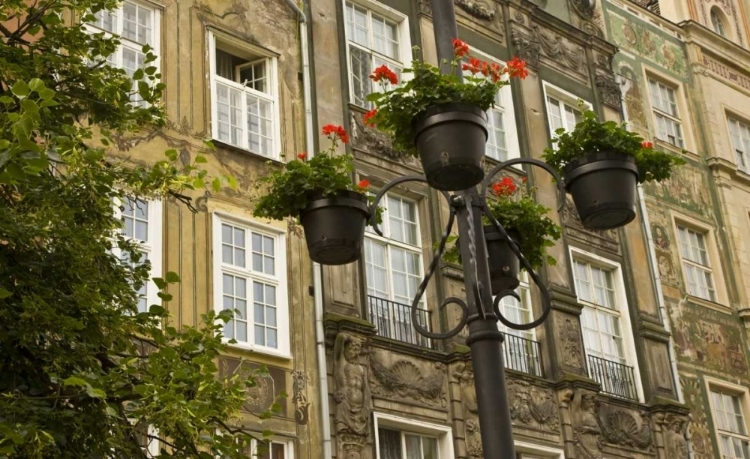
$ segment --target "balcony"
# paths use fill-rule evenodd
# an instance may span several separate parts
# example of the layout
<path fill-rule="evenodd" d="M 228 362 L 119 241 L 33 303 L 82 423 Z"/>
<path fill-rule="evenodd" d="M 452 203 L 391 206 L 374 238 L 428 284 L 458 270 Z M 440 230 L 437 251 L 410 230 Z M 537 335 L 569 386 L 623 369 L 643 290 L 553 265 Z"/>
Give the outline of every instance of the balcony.
<path fill-rule="evenodd" d="M 370 320 L 377 328 L 378 335 L 388 338 L 423 347 L 432 348 L 431 340 L 420 335 L 414 328 L 412 324 L 411 311 L 411 306 L 399 303 L 370 295 L 368 295 L 369 311 L 369 316 Z M 431 332 L 430 312 L 419 309 L 417 315 L 418 323 Z"/>
<path fill-rule="evenodd" d="M 602 388 L 603 393 L 617 397 L 633 400 L 638 400 L 635 384 L 634 371 L 633 367 L 589 355 L 589 373 L 590 377 L 600 383 Z"/>
<path fill-rule="evenodd" d="M 536 341 L 531 340 L 503 332 L 504 337 L 504 341 L 502 345 L 505 368 L 541 377 L 542 373 L 540 354 L 540 343 Z"/>

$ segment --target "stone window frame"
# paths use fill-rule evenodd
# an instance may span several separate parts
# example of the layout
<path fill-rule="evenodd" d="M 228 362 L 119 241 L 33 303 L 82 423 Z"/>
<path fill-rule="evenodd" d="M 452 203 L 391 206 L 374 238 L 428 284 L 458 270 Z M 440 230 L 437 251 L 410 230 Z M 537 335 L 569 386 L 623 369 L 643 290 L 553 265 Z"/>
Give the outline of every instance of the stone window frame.
<path fill-rule="evenodd" d="M 148 203 L 148 208 L 145 220 L 148 225 L 147 234 L 147 241 L 125 236 L 129 240 L 136 243 L 140 252 L 146 256 L 151 266 L 148 282 L 144 286 L 146 290 L 145 300 L 146 300 L 145 310 L 141 311 L 139 306 L 139 312 L 147 312 L 151 305 L 162 305 L 162 300 L 158 297 L 159 289 L 152 279 L 156 277 L 163 277 L 163 202 L 159 200 L 149 200 L 135 199 L 135 201 Z M 113 202 L 115 218 L 123 220 L 131 217 L 123 215 L 123 208 L 127 205 L 118 198 Z M 114 247 L 112 252 L 120 258 L 122 252 L 119 248 Z M 143 263 L 146 259 L 142 258 L 138 263 Z M 124 227 L 122 233 L 125 237 Z M 134 200 L 128 197 L 129 200 Z"/>
<path fill-rule="evenodd" d="M 521 156 L 518 136 L 518 129 L 516 119 L 511 84 L 501 87 L 496 97 L 496 105 L 487 110 L 488 120 L 488 131 L 491 133 L 496 128 L 490 113 L 499 113 L 502 119 L 505 142 L 506 158 L 492 156 L 490 152 L 494 152 L 498 145 L 490 147 L 490 139 L 488 138 L 487 156 L 496 161 L 503 161 L 510 159 L 518 158 Z M 485 61 L 493 62 L 505 67 L 505 62 L 489 54 L 474 47 L 471 48 L 470 56 L 479 58 Z M 507 81 L 510 77 L 504 74 L 503 79 Z M 469 73 L 466 70 L 464 74 Z"/>
<path fill-rule="evenodd" d="M 652 132 L 654 143 L 671 151 L 681 153 L 685 150 L 691 155 L 696 156 L 691 150 L 695 145 L 691 120 L 691 113 L 688 104 L 688 99 L 685 92 L 685 86 L 683 82 L 667 75 L 654 68 L 643 66 L 642 74 L 647 96 L 644 100 L 649 113 L 650 119 L 653 127 Z M 674 91 L 676 108 L 678 115 L 677 120 L 679 123 L 681 131 L 682 143 L 682 147 L 674 145 L 667 140 L 658 138 L 658 123 L 656 118 L 655 111 L 652 101 L 649 80 L 653 80 L 670 88 Z"/>
<path fill-rule="evenodd" d="M 619 314 L 621 332 L 625 362 L 625 365 L 633 367 L 634 386 L 636 391 L 637 401 L 643 403 L 645 399 L 640 368 L 631 318 L 629 304 L 625 289 L 625 283 L 621 264 L 612 260 L 595 254 L 578 247 L 573 246 L 569 248 L 569 265 L 571 269 L 571 276 L 574 280 L 573 263 L 575 259 L 581 260 L 611 270 L 615 294 L 616 309 Z M 586 366 L 589 367 L 588 356 L 584 338 L 583 346 L 586 359 Z M 578 303 L 587 308 L 588 303 L 579 299 L 577 292 L 575 292 Z M 583 324 L 579 323 L 583 339 Z M 575 280 L 573 284 L 575 291 Z"/>
<path fill-rule="evenodd" d="M 711 30 L 718 35 L 726 39 L 731 40 L 733 39 L 732 34 L 731 22 L 724 12 L 718 5 L 715 4 L 709 8 L 709 25 Z"/>
<path fill-rule="evenodd" d="M 742 157 L 740 162 L 740 152 L 738 150 L 732 130 L 732 124 L 733 122 L 743 126 L 750 132 L 750 122 L 748 122 L 748 118 L 731 111 L 727 111 L 725 114 L 727 129 L 727 133 L 730 147 L 733 151 L 732 160 L 737 166 L 738 170 L 746 174 L 750 174 L 750 141 L 741 151 Z M 744 161 L 744 166 L 740 163 Z"/>
<path fill-rule="evenodd" d="M 564 451 L 561 449 L 536 444 L 522 441 L 515 441 L 514 444 L 517 456 L 521 459 L 565 459 Z"/>
<path fill-rule="evenodd" d="M 281 160 L 281 106 L 279 92 L 278 56 L 271 51 L 238 39 L 218 29 L 212 27 L 207 30 L 206 42 L 208 47 L 209 71 L 209 83 L 208 90 L 210 114 L 210 126 L 211 138 L 217 141 L 268 159 Z M 247 115 L 247 110 L 241 110 L 241 120 L 242 138 L 240 144 L 234 144 L 229 141 L 219 139 L 217 81 L 225 86 L 241 91 L 242 99 L 246 106 L 246 97 L 254 97 L 260 100 L 271 103 L 272 126 L 271 133 L 273 137 L 270 152 L 253 151 L 248 144 Z M 258 91 L 236 82 L 217 75 L 216 62 L 217 39 L 224 46 L 235 49 L 239 52 L 258 57 L 253 61 L 248 60 L 248 64 L 263 61 L 266 67 L 268 78 L 269 92 Z"/>
<path fill-rule="evenodd" d="M 248 453 L 248 457 L 257 458 L 265 457 L 260 455 L 257 449 L 258 447 L 258 443 L 265 442 L 275 445 L 281 445 L 283 449 L 283 453 L 284 459 L 294 459 L 294 443 L 293 441 L 272 436 L 273 437 L 260 441 L 254 437 L 251 441 Z M 268 451 L 268 457 L 275 457 L 270 455 L 271 451 Z"/>
<path fill-rule="evenodd" d="M 683 214 L 673 213 L 671 217 L 672 223 L 672 233 L 674 237 L 673 241 L 678 245 L 679 266 L 685 291 L 689 299 L 694 303 L 711 308 L 720 312 L 731 314 L 732 310 L 729 303 L 728 293 L 722 269 L 722 265 L 716 238 L 716 233 L 713 227 L 708 224 L 687 216 Z M 716 301 L 709 300 L 690 294 L 687 290 L 687 282 L 683 266 L 682 249 L 679 242 L 678 226 L 684 226 L 695 231 L 702 232 L 705 238 L 716 295 Z"/>
<path fill-rule="evenodd" d="M 248 282 L 246 286 L 246 295 L 248 322 L 248 340 L 244 342 L 229 343 L 229 339 L 224 336 L 223 341 L 231 347 L 290 360 L 292 358 L 290 344 L 291 338 L 289 308 L 287 258 L 287 240 L 285 231 L 274 226 L 266 225 L 232 214 L 215 210 L 212 214 L 212 233 L 211 237 L 212 259 L 213 307 L 217 314 L 223 310 L 223 275 L 225 271 L 229 274 L 245 278 Z M 250 285 L 254 280 L 274 284 L 277 290 L 276 305 L 277 348 L 254 344 L 254 305 L 252 299 Z M 254 272 L 247 261 L 252 254 L 252 248 L 247 245 L 249 238 L 247 231 L 274 238 L 275 276 Z M 245 269 L 235 268 L 222 262 L 222 226 L 223 222 L 246 231 L 245 247 L 246 257 Z"/>
<path fill-rule="evenodd" d="M 747 437 L 750 438 L 750 391 L 747 387 L 708 376 L 704 376 L 703 378 L 709 406 L 712 425 L 712 431 L 720 452 L 722 452 L 722 447 L 720 439 L 720 435 L 715 418 L 714 408 L 711 393 L 713 389 L 726 394 L 738 396 L 742 404 L 742 411 Z M 726 457 L 722 453 L 722 457 Z"/>
<path fill-rule="evenodd" d="M 546 81 L 542 81 L 543 91 L 543 101 L 546 114 L 546 120 L 549 131 L 550 139 L 558 137 L 552 126 L 551 112 L 549 104 L 549 98 L 553 98 L 565 106 L 569 107 L 575 111 L 580 112 L 578 105 L 579 100 L 583 102 L 584 110 L 590 110 L 594 107 L 589 101 L 552 84 Z M 566 126 L 563 118 L 563 126 L 566 130 L 572 126 Z M 577 118 L 576 122 L 581 121 Z"/>
<path fill-rule="evenodd" d="M 380 459 L 379 427 L 383 427 L 401 431 L 403 433 L 413 433 L 419 435 L 431 436 L 437 438 L 439 459 L 450 459 L 454 457 L 453 432 L 451 426 L 410 419 L 380 412 L 373 412 L 375 455 L 374 459 Z"/>
<path fill-rule="evenodd" d="M 368 50 L 372 57 L 373 53 L 399 75 L 399 79 L 410 77 L 402 74 L 400 70 L 410 65 L 412 58 L 411 38 L 408 15 L 375 0 L 342 0 L 343 15 L 341 19 L 344 31 L 347 80 L 348 84 L 348 97 L 351 104 L 367 109 L 372 108 L 372 103 L 366 102 L 364 107 L 355 103 L 354 86 L 352 80 L 353 73 L 351 69 L 351 49 L 350 39 L 346 34 L 346 22 L 347 2 L 368 11 L 368 21 L 373 13 L 396 24 L 397 28 L 400 59 L 394 59 L 379 53 L 371 48 L 355 43 L 353 46 Z M 371 71 L 377 66 L 373 60 Z"/>

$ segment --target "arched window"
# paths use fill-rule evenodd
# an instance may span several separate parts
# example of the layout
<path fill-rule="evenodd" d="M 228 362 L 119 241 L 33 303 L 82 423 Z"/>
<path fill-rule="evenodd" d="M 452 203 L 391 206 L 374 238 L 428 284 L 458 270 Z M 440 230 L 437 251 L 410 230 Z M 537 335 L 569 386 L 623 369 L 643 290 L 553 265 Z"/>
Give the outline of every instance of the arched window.
<path fill-rule="evenodd" d="M 721 12 L 715 5 L 710 12 L 710 17 L 713 30 L 718 34 L 724 37 L 727 37 L 727 34 L 723 19 L 722 18 L 723 14 Z"/>

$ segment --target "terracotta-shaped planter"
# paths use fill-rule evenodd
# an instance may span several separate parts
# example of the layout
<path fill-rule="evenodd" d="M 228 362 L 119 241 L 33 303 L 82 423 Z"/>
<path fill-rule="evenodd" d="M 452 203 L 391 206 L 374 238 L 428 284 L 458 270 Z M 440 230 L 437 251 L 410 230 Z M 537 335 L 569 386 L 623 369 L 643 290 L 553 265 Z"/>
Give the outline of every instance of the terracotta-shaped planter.
<path fill-rule="evenodd" d="M 509 243 L 493 225 L 484 226 L 484 231 L 487 248 L 492 294 L 496 295 L 505 290 L 515 290 L 520 284 L 518 277 L 520 266 L 520 262 L 511 249 Z"/>
<path fill-rule="evenodd" d="M 300 220 L 305 232 L 305 236 L 310 256 L 313 261 L 326 265 L 340 265 L 354 262 L 361 256 L 365 227 L 369 217 L 367 197 L 360 193 L 346 190 L 342 190 L 331 196 L 323 197 L 317 192 L 318 198 L 311 199 L 305 209 L 300 213 Z"/>
<path fill-rule="evenodd" d="M 638 170 L 633 156 L 607 152 L 598 152 L 572 161 L 563 168 L 563 176 L 566 189 L 572 196 L 583 226 L 589 229 L 598 230 L 612 229 L 624 226 L 635 218 L 636 185 L 638 178 Z"/>
<path fill-rule="evenodd" d="M 486 125 L 487 119 L 485 112 L 473 105 L 456 103 L 452 103 L 430 107 L 414 121 L 416 149 L 420 157 L 427 181 L 430 186 L 439 190 L 448 191 L 464 190 L 480 183 L 484 176 L 483 164 L 488 133 Z"/>

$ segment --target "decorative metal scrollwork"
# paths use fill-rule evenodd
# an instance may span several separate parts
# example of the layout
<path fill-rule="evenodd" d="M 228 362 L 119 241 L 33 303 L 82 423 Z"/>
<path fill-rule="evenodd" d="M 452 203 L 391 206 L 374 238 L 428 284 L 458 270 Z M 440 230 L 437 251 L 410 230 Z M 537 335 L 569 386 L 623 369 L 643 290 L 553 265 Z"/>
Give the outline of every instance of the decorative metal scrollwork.
<path fill-rule="evenodd" d="M 518 330 L 527 330 L 535 328 L 545 321 L 551 309 L 551 300 L 549 292 L 538 275 L 520 251 L 518 244 L 507 233 L 501 224 L 490 212 L 483 198 L 480 203 L 472 202 L 463 196 L 447 194 L 444 190 L 440 192 L 450 205 L 449 218 L 440 242 L 427 271 L 418 288 L 411 305 L 411 317 L 412 325 L 421 335 L 431 339 L 448 339 L 460 333 L 467 323 L 469 316 L 469 309 L 465 301 L 456 297 L 445 298 L 440 305 L 440 311 L 450 304 L 457 304 L 461 309 L 462 313 L 458 324 L 449 331 L 440 333 L 427 330 L 418 320 L 419 304 L 430 280 L 437 269 L 456 218 L 457 208 L 466 205 L 469 218 L 469 252 L 468 269 L 476 269 L 476 244 L 473 225 L 472 210 L 474 206 L 480 207 L 483 214 L 509 243 L 511 249 L 539 289 L 542 296 L 542 314 L 536 319 L 526 324 L 516 324 L 505 318 L 500 311 L 500 301 L 509 295 L 520 301 L 520 297 L 515 291 L 505 290 L 496 295 L 492 304 L 494 313 L 500 322 L 510 328 Z M 481 183 L 480 196 L 485 197 L 494 176 L 504 169 L 519 164 L 527 164 L 545 169 L 555 179 L 558 190 L 558 213 L 565 207 L 565 190 L 563 182 L 555 170 L 543 161 L 527 158 L 515 158 L 501 163 L 494 167 Z M 377 235 L 384 236 L 377 221 L 376 211 L 380 202 L 389 190 L 405 182 L 413 181 L 427 183 L 423 176 L 412 175 L 394 179 L 383 187 L 377 194 L 370 208 L 371 217 L 370 223 Z M 476 296 L 478 314 L 483 320 L 487 311 L 483 310 L 485 305 L 481 293 L 481 286 L 475 285 L 472 293 Z"/>

